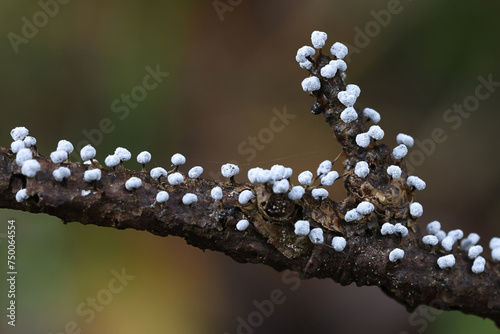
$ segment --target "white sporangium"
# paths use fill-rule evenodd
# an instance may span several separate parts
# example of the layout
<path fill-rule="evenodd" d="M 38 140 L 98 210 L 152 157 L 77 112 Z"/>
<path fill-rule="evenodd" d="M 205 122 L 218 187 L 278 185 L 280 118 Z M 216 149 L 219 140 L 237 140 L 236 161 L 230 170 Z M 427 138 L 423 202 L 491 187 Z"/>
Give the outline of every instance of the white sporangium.
<path fill-rule="evenodd" d="M 311 41 L 315 49 L 320 49 L 324 46 L 327 39 L 327 35 L 325 32 L 319 31 L 313 31 L 313 33 L 311 35 Z"/>
<path fill-rule="evenodd" d="M 394 262 L 395 262 L 403 258 L 404 256 L 404 252 L 403 250 L 399 248 L 394 248 L 389 254 L 389 261 Z"/>
<path fill-rule="evenodd" d="M 188 172 L 188 176 L 191 178 L 196 179 L 204 172 L 203 167 L 199 166 L 194 166 L 196 167 L 192 167 Z"/>
<path fill-rule="evenodd" d="M 66 179 L 70 177 L 71 173 L 70 169 L 66 167 L 60 167 L 53 171 L 53 176 L 56 181 L 61 182 L 66 178 Z"/>
<path fill-rule="evenodd" d="M 238 201 L 241 204 L 247 204 L 254 196 L 253 192 L 251 190 L 245 189 L 247 190 L 244 190 L 239 194 Z"/>
<path fill-rule="evenodd" d="M 314 244 L 322 244 L 324 241 L 323 230 L 320 228 L 313 228 L 309 233 L 309 237 L 311 242 Z"/>
<path fill-rule="evenodd" d="M 22 166 L 21 169 L 22 174 L 29 178 L 31 178 L 35 177 L 36 173 L 41 169 L 39 162 L 33 159 L 25 160 Z"/>
<path fill-rule="evenodd" d="M 91 183 L 89 182 L 99 181 L 101 178 L 101 170 L 99 169 L 92 169 L 84 172 L 84 181 Z"/>
<path fill-rule="evenodd" d="M 305 92 L 312 92 L 320 89 L 321 85 L 320 81 L 317 77 L 313 76 L 304 79 L 301 84 L 302 88 Z"/>
<path fill-rule="evenodd" d="M 314 199 L 315 198 L 317 200 L 322 200 L 328 197 L 329 194 L 327 190 L 322 188 L 315 188 L 317 189 L 313 189 L 311 193 Z"/>
<path fill-rule="evenodd" d="M 168 174 L 167 178 L 168 182 L 172 185 L 176 185 L 180 184 L 184 181 L 184 177 L 181 173 L 177 172 L 169 174 Z"/>
<path fill-rule="evenodd" d="M 89 144 L 88 144 L 81 149 L 80 154 L 81 157 L 84 162 L 87 161 L 88 161 L 94 158 L 96 154 L 96 149 Z"/>
<path fill-rule="evenodd" d="M 192 193 L 188 193 L 184 195 L 182 199 L 182 203 L 185 205 L 190 205 L 198 201 L 198 196 Z"/>
<path fill-rule="evenodd" d="M 136 177 L 130 177 L 125 183 L 125 188 L 130 191 L 137 189 L 142 186 L 142 181 L 140 178 Z"/>
<path fill-rule="evenodd" d="M 364 161 L 360 161 L 356 163 L 354 171 L 354 174 L 361 178 L 365 178 L 369 173 L 370 171 L 368 163 Z"/>

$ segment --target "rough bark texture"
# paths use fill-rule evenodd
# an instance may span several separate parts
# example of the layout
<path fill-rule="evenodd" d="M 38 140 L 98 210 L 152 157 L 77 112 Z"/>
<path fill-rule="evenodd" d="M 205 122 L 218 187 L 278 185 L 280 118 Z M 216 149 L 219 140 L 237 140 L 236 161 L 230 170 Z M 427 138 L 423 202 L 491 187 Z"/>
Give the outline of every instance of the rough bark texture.
<path fill-rule="evenodd" d="M 121 229 L 146 230 L 159 236 L 178 235 L 195 247 L 222 252 L 243 263 L 263 263 L 279 271 L 289 269 L 300 273 L 303 278 L 330 278 L 341 284 L 377 285 L 388 295 L 402 304 L 410 311 L 422 304 L 436 306 L 446 310 L 456 310 L 491 319 L 500 325 L 500 265 L 488 261 L 484 272 L 480 274 L 471 273 L 472 260 L 456 244 L 451 252 L 446 252 L 439 246 L 432 247 L 423 244 L 416 220 L 409 215 L 409 206 L 414 197 L 414 190 L 407 185 L 404 161 L 395 161 L 386 145 L 375 143 L 365 149 L 356 145 L 355 136 L 366 130 L 361 113 L 356 121 L 346 124 L 338 117 L 344 108 L 337 98 L 337 93 L 346 88 L 340 74 L 327 81 L 317 73 L 330 59 L 320 53 L 312 60 L 313 66 L 310 72 L 321 80 L 321 89 L 313 93 L 321 111 L 344 150 L 344 182 L 349 197 L 339 203 L 328 199 L 320 201 L 313 198 L 309 189 L 300 201 L 291 201 L 284 195 L 273 194 L 269 185 L 238 183 L 186 178 L 182 184 L 174 186 L 152 179 L 148 173 L 128 170 L 120 167 L 102 170 L 102 179 L 94 183 L 85 183 L 82 176 L 89 166 L 78 163 L 54 164 L 46 157 L 36 157 L 42 167 L 33 179 L 25 177 L 15 162 L 15 156 L 8 148 L 0 147 L 0 207 L 57 216 L 64 222 L 77 222 Z M 309 220 L 312 227 L 321 227 L 325 235 L 325 244 L 315 245 L 307 237 L 294 235 L 294 223 L 299 219 Z M 362 201 L 369 201 L 375 205 L 375 211 L 358 222 L 344 222 L 344 214 Z M 407 236 L 381 235 L 380 226 L 385 222 L 400 223 L 408 227 L 410 232 Z M 63 182 L 55 182 L 51 172 L 61 165 L 69 166 L 72 176 Z M 453 253 L 457 262 L 452 268 L 440 269 L 436 263 L 438 256 Z M 363 180 L 352 172 L 357 161 L 367 161 L 371 172 Z M 333 236 L 345 236 L 348 246 L 341 252 L 334 251 L 330 245 Z M 257 195 L 248 205 L 239 205 L 238 196 L 243 189 L 250 189 Z M 143 185 L 135 191 L 127 191 L 123 185 L 132 175 L 142 179 Z M 385 170 L 392 164 L 398 165 L 404 170 L 401 179 L 390 179 Z M 404 258 L 394 263 L 389 261 L 389 253 L 396 247 L 405 250 Z M 169 191 L 170 199 L 164 204 L 155 203 L 155 197 L 159 189 Z M 210 196 L 210 190 L 215 186 L 221 186 L 224 194 L 222 201 L 214 201 Z M 199 201 L 188 206 L 181 203 L 185 193 L 195 193 Z M 234 228 L 239 219 L 247 219 L 253 223 L 243 233 Z M 20 188 L 26 188 L 30 198 L 20 203 L 16 202 L 15 195 Z M 82 190 L 90 190 L 89 195 L 83 196 Z"/>

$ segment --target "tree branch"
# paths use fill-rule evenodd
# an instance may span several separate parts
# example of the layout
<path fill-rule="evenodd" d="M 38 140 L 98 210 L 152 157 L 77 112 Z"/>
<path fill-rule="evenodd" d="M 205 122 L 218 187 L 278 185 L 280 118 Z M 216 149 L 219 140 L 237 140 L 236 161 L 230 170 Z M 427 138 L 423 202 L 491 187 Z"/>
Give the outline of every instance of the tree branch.
<path fill-rule="evenodd" d="M 8 148 L 0 147 L 0 207 L 56 216 L 66 223 L 76 221 L 81 223 L 123 229 L 145 230 L 160 236 L 178 235 L 195 247 L 222 252 L 242 263 L 263 263 L 279 271 L 289 269 L 298 272 L 304 278 L 330 278 L 341 284 L 377 285 L 388 295 L 402 304 L 410 311 L 422 304 L 436 306 L 446 310 L 456 310 L 491 319 L 500 327 L 500 265 L 488 262 L 484 273 L 474 274 L 471 270 L 472 262 L 465 251 L 456 246 L 449 253 L 439 246 L 425 246 L 415 218 L 410 215 L 409 207 L 414 197 L 414 189 L 406 184 L 407 175 L 404 160 L 395 160 L 387 146 L 373 141 L 369 147 L 361 148 L 355 142 L 356 135 L 367 131 L 361 113 L 357 110 L 358 118 L 348 124 L 341 120 L 340 115 L 344 108 L 336 95 L 347 88 L 339 72 L 331 79 L 324 79 L 319 72 L 331 59 L 320 52 L 313 57 L 307 57 L 313 64 L 310 73 L 321 81 L 321 88 L 311 93 L 344 152 L 344 182 L 348 196 L 343 201 L 319 200 L 312 198 L 310 186 L 301 200 L 293 201 L 283 194 L 274 194 L 271 185 L 227 182 L 185 178 L 185 182 L 174 186 L 151 178 L 148 173 L 128 170 L 121 167 L 102 169 L 101 181 L 86 183 L 82 175 L 90 166 L 79 163 L 56 164 L 46 157 L 36 157 L 42 168 L 33 179 L 24 176 L 15 161 L 15 155 Z M 313 244 L 307 236 L 299 236 L 294 233 L 294 223 L 298 220 L 308 220 L 312 227 L 321 227 L 326 237 L 323 244 Z M 369 201 L 376 207 L 372 213 L 355 222 L 345 222 L 344 215 L 362 201 Z M 407 226 L 410 232 L 407 236 L 380 234 L 380 226 L 386 222 Z M 51 172 L 62 165 L 71 169 L 71 176 L 62 182 L 55 181 Z M 452 268 L 441 269 L 437 264 L 438 257 L 451 253 L 456 257 L 456 263 Z M 352 172 L 359 161 L 367 161 L 371 172 L 363 179 Z M 342 252 L 335 251 L 330 245 L 334 236 L 344 236 L 348 244 Z M 132 176 L 142 179 L 142 187 L 132 191 L 126 190 L 124 184 Z M 238 196 L 244 189 L 250 189 L 256 197 L 246 205 L 239 203 Z M 399 165 L 403 172 L 401 178 L 391 179 L 386 171 L 389 165 Z M 209 194 L 214 186 L 221 186 L 224 195 L 222 201 L 214 201 Z M 403 258 L 395 262 L 389 261 L 389 252 L 400 247 L 405 253 Z M 161 204 L 155 202 L 155 197 L 159 190 L 167 190 L 170 195 L 169 201 Z M 197 194 L 198 201 L 190 205 L 184 205 L 181 198 L 187 193 Z M 21 202 L 16 202 L 15 193 L 24 187 L 30 198 Z M 252 224 L 244 231 L 236 230 L 236 223 L 241 219 L 248 219 Z"/>

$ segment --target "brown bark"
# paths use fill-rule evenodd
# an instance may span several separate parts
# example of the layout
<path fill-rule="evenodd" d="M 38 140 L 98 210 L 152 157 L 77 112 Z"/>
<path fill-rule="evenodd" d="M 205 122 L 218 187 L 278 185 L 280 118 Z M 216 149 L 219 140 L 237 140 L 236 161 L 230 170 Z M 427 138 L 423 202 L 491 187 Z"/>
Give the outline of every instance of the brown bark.
<path fill-rule="evenodd" d="M 463 312 L 491 319 L 500 326 L 500 265 L 488 261 L 484 273 L 474 274 L 471 270 L 472 262 L 464 251 L 455 246 L 451 252 L 456 258 L 456 264 L 452 268 L 440 269 L 436 262 L 437 258 L 447 253 L 440 246 L 433 247 L 425 245 L 415 219 L 409 215 L 409 206 L 414 197 L 414 190 L 407 185 L 404 161 L 395 161 L 386 145 L 375 143 L 365 149 L 358 147 L 355 142 L 356 135 L 367 130 L 360 113 L 357 120 L 346 124 L 338 118 L 344 108 L 337 99 L 337 93 L 346 88 L 339 74 L 327 81 L 317 73 L 330 59 L 320 53 L 313 61 L 311 73 L 321 79 L 321 89 L 313 94 L 334 134 L 344 149 L 344 181 L 348 197 L 339 203 L 328 199 L 319 202 L 312 197 L 309 189 L 300 201 L 291 201 L 284 195 L 274 195 L 270 186 L 186 178 L 182 184 L 174 186 L 153 179 L 146 173 L 119 168 L 102 169 L 102 179 L 94 183 L 84 183 L 83 174 L 89 167 L 80 163 L 61 164 L 70 168 L 73 175 L 62 183 L 54 180 L 51 172 L 59 166 L 44 157 L 36 158 L 42 167 L 34 178 L 25 178 L 8 148 L 0 147 L 0 207 L 57 216 L 64 222 L 76 222 L 120 229 L 130 228 L 148 231 L 159 236 L 178 235 L 195 247 L 223 252 L 240 263 L 263 263 L 279 271 L 288 269 L 298 272 L 304 278 L 330 278 L 341 284 L 377 285 L 388 295 L 402 304 L 410 311 L 422 304 Z M 294 235 L 293 223 L 300 219 L 308 220 L 312 227 L 321 227 L 325 235 L 325 244 L 313 245 L 307 237 Z M 346 223 L 343 215 L 361 201 L 371 201 L 375 206 L 375 211 L 359 222 Z M 384 222 L 401 223 L 409 228 L 410 233 L 404 237 L 394 235 L 382 236 L 379 228 Z M 367 161 L 371 172 L 363 180 L 351 172 L 358 161 Z M 348 246 L 341 252 L 336 252 L 329 246 L 334 236 L 345 236 Z M 238 204 L 238 194 L 244 189 L 251 189 L 257 196 L 247 205 Z M 137 190 L 129 191 L 124 188 L 125 181 L 133 175 L 142 179 L 143 185 Z M 397 163 L 403 170 L 403 177 L 393 180 L 387 175 L 386 168 Z M 390 262 L 388 255 L 397 246 L 405 251 L 404 258 L 394 263 Z M 209 191 L 215 186 L 221 186 L 225 197 L 219 202 L 213 201 Z M 153 203 L 159 189 L 169 191 L 170 199 L 164 204 Z M 192 192 L 198 196 L 198 202 L 188 206 L 182 204 L 182 195 Z M 15 195 L 20 188 L 26 188 L 30 198 L 20 203 L 16 202 Z M 239 219 L 247 219 L 252 223 L 246 231 L 240 232 L 235 227 Z M 84 197 L 81 190 L 92 190 Z"/>

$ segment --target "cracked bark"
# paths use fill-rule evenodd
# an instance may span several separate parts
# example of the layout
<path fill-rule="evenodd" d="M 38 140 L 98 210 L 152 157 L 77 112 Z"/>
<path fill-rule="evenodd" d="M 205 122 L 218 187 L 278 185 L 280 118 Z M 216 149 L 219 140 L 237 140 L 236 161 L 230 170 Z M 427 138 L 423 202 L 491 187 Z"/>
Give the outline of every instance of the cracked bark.
<path fill-rule="evenodd" d="M 0 147 L 0 207 L 37 213 L 45 213 L 58 217 L 64 222 L 76 222 L 120 229 L 145 230 L 160 236 L 178 235 L 195 247 L 222 252 L 241 263 L 263 263 L 279 271 L 287 269 L 299 272 L 302 278 L 329 278 L 341 284 L 377 285 L 389 296 L 405 306 L 410 311 L 422 304 L 449 310 L 457 310 L 493 320 L 500 328 L 500 265 L 488 261 L 484 273 L 474 275 L 471 270 L 472 262 L 464 251 L 455 246 L 452 251 L 456 259 L 454 267 L 443 270 L 436 265 L 437 258 L 448 253 L 441 248 L 424 245 L 421 240 L 423 235 L 409 212 L 409 204 L 414 200 L 414 190 L 405 183 L 407 175 L 404 161 L 394 160 L 388 147 L 377 142 L 364 150 L 355 144 L 356 135 L 367 130 L 360 114 L 357 120 L 345 125 L 339 116 L 344 108 L 337 98 L 337 93 L 345 89 L 345 84 L 339 74 L 327 81 L 317 73 L 330 59 L 320 53 L 311 59 L 314 67 L 309 71 L 321 80 L 321 89 L 312 94 L 336 138 L 343 147 L 346 199 L 336 202 L 329 199 L 318 201 L 311 196 L 309 189 L 300 201 L 291 201 L 284 195 L 273 194 L 270 186 L 186 178 L 184 183 L 174 186 L 152 179 L 147 173 L 119 168 L 102 170 L 102 180 L 90 184 L 83 181 L 83 174 L 89 167 L 80 163 L 53 164 L 47 157 L 37 157 L 42 169 L 32 178 L 25 178 L 15 162 L 15 156 L 8 148 Z M 298 219 L 308 220 L 312 227 L 321 227 L 325 234 L 325 244 L 313 245 L 306 236 L 295 236 L 293 224 Z M 375 206 L 375 211 L 358 222 L 346 223 L 343 215 L 361 201 L 371 201 Z M 405 238 L 395 235 L 381 236 L 380 227 L 384 222 L 401 223 L 409 228 L 410 232 Z M 52 171 L 61 165 L 69 167 L 72 173 L 70 178 L 61 183 L 53 180 Z M 357 161 L 367 161 L 371 171 L 364 180 L 351 173 Z M 333 237 L 343 235 L 347 240 L 347 245 L 343 252 L 336 252 L 329 245 Z M 132 175 L 141 178 L 144 185 L 135 191 L 127 191 L 123 185 Z M 257 196 L 245 206 L 238 203 L 238 194 L 245 189 L 251 189 Z M 393 180 L 386 173 L 387 166 L 398 164 L 404 172 L 401 178 Z M 397 246 L 405 251 L 404 258 L 394 263 L 390 262 L 388 255 Z M 159 189 L 169 191 L 170 199 L 164 204 L 153 203 Z M 182 205 L 182 196 L 189 192 L 198 195 L 198 202 L 188 206 Z M 215 186 L 222 187 L 224 195 L 222 201 L 216 202 L 210 196 L 210 190 Z M 245 232 L 236 231 L 235 224 L 244 217 L 253 223 Z M 20 203 L 15 200 L 15 193 L 25 187 L 30 199 Z M 83 196 L 81 190 L 91 190 L 90 194 Z"/>

